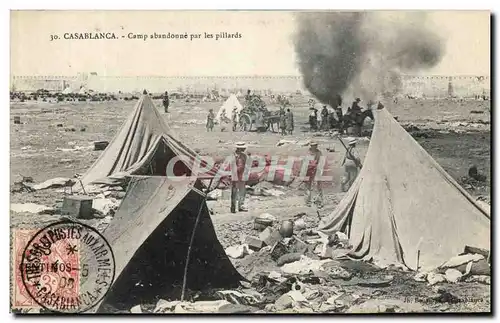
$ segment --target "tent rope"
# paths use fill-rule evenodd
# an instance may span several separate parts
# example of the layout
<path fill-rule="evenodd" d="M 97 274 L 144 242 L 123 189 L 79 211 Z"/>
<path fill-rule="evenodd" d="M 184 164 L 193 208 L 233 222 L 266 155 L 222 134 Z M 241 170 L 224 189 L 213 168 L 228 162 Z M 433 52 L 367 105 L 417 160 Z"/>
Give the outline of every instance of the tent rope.
<path fill-rule="evenodd" d="M 196 231 L 199 221 L 203 207 L 205 204 L 214 178 L 212 177 L 208 186 L 206 192 L 203 197 L 203 201 L 200 204 L 196 219 L 194 224 L 186 257 L 185 265 L 184 270 L 183 280 L 181 296 L 181 301 L 184 301 L 187 281 L 187 277 L 192 247 L 194 240 Z"/>

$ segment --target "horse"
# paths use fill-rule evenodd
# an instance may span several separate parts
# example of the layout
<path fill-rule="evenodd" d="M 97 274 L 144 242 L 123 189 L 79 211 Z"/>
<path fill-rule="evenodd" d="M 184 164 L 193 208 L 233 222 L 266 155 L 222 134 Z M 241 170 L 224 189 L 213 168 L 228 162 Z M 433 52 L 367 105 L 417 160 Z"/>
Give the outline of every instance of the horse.
<path fill-rule="evenodd" d="M 356 135 L 361 136 L 361 129 L 363 126 L 366 118 L 371 118 L 369 119 L 374 120 L 374 118 L 373 113 L 371 109 L 367 109 L 358 114 L 353 113 L 351 112 L 343 116 L 342 121 L 341 128 L 341 132 L 346 129 L 350 127 L 354 127 Z"/>

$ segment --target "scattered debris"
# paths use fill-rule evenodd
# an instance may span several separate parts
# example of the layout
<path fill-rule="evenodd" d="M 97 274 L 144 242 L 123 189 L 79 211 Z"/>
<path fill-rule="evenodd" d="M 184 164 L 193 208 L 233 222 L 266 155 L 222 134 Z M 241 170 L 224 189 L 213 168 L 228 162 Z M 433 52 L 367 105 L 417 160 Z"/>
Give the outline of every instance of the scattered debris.
<path fill-rule="evenodd" d="M 282 139 L 275 145 L 278 147 L 287 145 L 291 144 L 295 144 L 298 142 L 294 140 L 290 140 Z"/>
<path fill-rule="evenodd" d="M 161 299 L 160 299 L 152 313 L 173 313 L 177 314 L 198 313 L 218 313 L 222 306 L 232 304 L 225 300 L 209 301 L 199 301 L 191 303 L 190 302 L 172 301 L 171 302 Z"/>
<path fill-rule="evenodd" d="M 238 259 L 242 258 L 246 255 L 248 255 L 252 253 L 251 249 L 250 251 L 248 245 L 235 245 L 237 246 L 232 246 L 227 248 L 225 251 L 226 254 L 230 257 L 234 259 Z"/>
<path fill-rule="evenodd" d="M 245 244 L 247 244 L 250 250 L 257 251 L 261 249 L 265 246 L 265 243 L 263 241 L 256 237 L 251 236 L 247 236 L 245 239 Z"/>
<path fill-rule="evenodd" d="M 11 188 L 11 193 L 34 192 L 35 190 L 32 186 L 23 181 L 19 182 L 15 182 Z"/>
<path fill-rule="evenodd" d="M 10 210 L 17 213 L 22 213 L 24 212 L 38 214 L 53 214 L 54 210 L 54 208 L 34 203 L 25 203 L 21 204 L 11 204 L 10 206 Z"/>
<path fill-rule="evenodd" d="M 254 229 L 260 231 L 262 231 L 269 227 L 271 227 L 273 224 L 273 220 L 265 218 L 258 216 L 260 217 L 255 218 L 254 221 Z"/>
<path fill-rule="evenodd" d="M 246 293 L 241 292 L 232 290 L 225 290 L 223 291 L 217 291 L 216 294 L 220 299 L 228 301 L 233 304 L 247 305 L 251 305 L 262 302 L 263 295 L 255 291 L 247 290 Z"/>
<path fill-rule="evenodd" d="M 100 151 L 105 150 L 109 143 L 108 141 L 98 141 L 94 142 L 94 150 L 96 151 Z"/>
<path fill-rule="evenodd" d="M 302 255 L 299 261 L 297 261 L 283 265 L 281 269 L 284 273 L 291 274 L 301 275 L 307 274 L 311 272 L 318 271 L 322 271 L 322 265 L 326 263 L 333 261 L 329 259 L 325 260 L 313 260 L 306 256 Z"/>
<path fill-rule="evenodd" d="M 137 314 L 142 313 L 141 305 L 139 305 L 141 304 L 137 305 L 131 308 L 130 311 L 132 313 Z"/>
<path fill-rule="evenodd" d="M 427 274 L 427 279 L 429 287 L 438 283 L 445 282 L 446 280 L 445 276 L 444 275 L 431 272 Z"/>
<path fill-rule="evenodd" d="M 31 187 L 35 190 L 41 190 L 51 188 L 68 187 L 73 186 L 76 182 L 76 180 L 68 178 L 54 178 L 46 181 L 42 183 L 34 185 Z"/>
<path fill-rule="evenodd" d="M 490 276 L 482 275 L 474 275 L 467 277 L 465 280 L 465 282 L 478 282 L 483 284 L 490 285 L 491 283 L 491 278 Z"/>
<path fill-rule="evenodd" d="M 287 253 L 289 254 L 282 255 L 277 261 L 277 265 L 281 267 L 282 266 L 286 264 L 301 260 L 302 253 Z"/>
<path fill-rule="evenodd" d="M 281 235 L 277 230 L 270 228 L 272 227 L 266 227 L 259 235 L 259 239 L 263 241 L 267 246 L 273 246 L 279 241 L 282 239 Z"/>
<path fill-rule="evenodd" d="M 464 254 L 466 255 L 462 255 L 456 256 L 450 259 L 440 266 L 438 267 L 443 269 L 450 268 L 454 268 L 472 261 L 472 262 L 476 262 L 482 259 L 484 259 L 484 256 L 480 254 Z"/>
<path fill-rule="evenodd" d="M 453 283 L 457 283 L 462 277 L 462 273 L 459 271 L 455 269 L 447 269 L 445 273 L 445 277 L 448 282 Z"/>
<path fill-rule="evenodd" d="M 119 208 L 120 202 L 115 199 L 107 198 L 98 198 L 93 200 L 93 203 L 92 208 L 94 209 L 94 213 L 100 214 L 99 215 L 99 217 L 104 217 L 110 215 L 114 215 L 115 211 Z"/>
<path fill-rule="evenodd" d="M 478 172 L 477 166 L 473 165 L 473 166 L 469 168 L 468 172 L 468 176 L 473 179 L 477 181 L 482 182 L 486 181 L 486 176 Z"/>

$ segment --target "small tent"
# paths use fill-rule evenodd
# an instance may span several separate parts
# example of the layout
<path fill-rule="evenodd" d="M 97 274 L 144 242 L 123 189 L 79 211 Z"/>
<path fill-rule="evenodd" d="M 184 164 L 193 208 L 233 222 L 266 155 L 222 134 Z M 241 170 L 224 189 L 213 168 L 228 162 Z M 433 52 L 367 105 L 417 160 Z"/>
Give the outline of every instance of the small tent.
<path fill-rule="evenodd" d="M 182 156 L 194 161 L 197 154 L 174 137 L 171 130 L 155 107 L 150 95 L 143 95 L 136 104 L 133 111 L 112 140 L 106 149 L 98 159 L 84 175 L 81 180 L 84 187 L 90 184 L 107 184 L 114 181 L 123 179 L 128 175 L 150 175 L 165 176 L 168 162 L 176 156 Z M 191 165 L 186 165 L 181 162 L 176 162 L 173 172 L 177 175 L 189 175 Z M 80 184 L 75 184 L 75 188 L 79 190 Z"/>
<path fill-rule="evenodd" d="M 79 89 L 78 93 L 80 94 L 84 94 L 87 93 L 87 90 L 85 86 L 83 86 Z"/>
<path fill-rule="evenodd" d="M 187 289 L 197 291 L 211 288 L 234 288 L 244 279 L 233 266 L 217 238 L 206 203 L 193 187 L 200 188 L 200 182 L 193 178 L 187 177 L 181 181 L 157 176 L 151 177 L 133 177 L 128 187 L 126 195 L 109 226 L 104 230 L 103 235 L 109 243 L 113 251 L 115 263 L 115 278 L 111 288 L 103 300 L 92 311 L 107 312 L 106 305 L 119 309 L 127 309 L 138 304 L 155 303 L 159 298 L 168 299 L 179 299 L 181 294 L 187 252 L 196 219 L 201 206 L 200 216 L 192 246 L 187 277 Z"/>
<path fill-rule="evenodd" d="M 65 88 L 62 92 L 62 94 L 69 94 L 73 92 L 69 86 Z"/>
<path fill-rule="evenodd" d="M 464 251 L 464 245 L 490 249 L 490 220 L 489 211 L 483 209 L 399 124 L 385 108 L 375 111 L 375 125 L 363 167 L 358 177 L 332 214 L 319 225 L 319 230 L 327 234 L 339 231 L 346 232 L 353 247 L 349 255 L 354 258 L 372 260 L 382 265 L 402 264 L 413 270 L 437 266 Z"/>
<path fill-rule="evenodd" d="M 217 123 L 221 123 L 222 115 L 224 115 L 230 120 L 232 120 L 232 112 L 234 108 L 236 108 L 238 113 L 242 110 L 243 110 L 243 108 L 235 94 L 231 94 L 227 100 L 224 103 L 217 113 L 215 119 Z"/>

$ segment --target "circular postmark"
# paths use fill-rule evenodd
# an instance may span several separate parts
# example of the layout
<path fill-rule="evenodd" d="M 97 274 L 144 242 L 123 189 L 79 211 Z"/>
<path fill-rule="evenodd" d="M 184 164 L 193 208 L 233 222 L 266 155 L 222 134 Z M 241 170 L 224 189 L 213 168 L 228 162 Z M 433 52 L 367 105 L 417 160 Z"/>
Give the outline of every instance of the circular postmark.
<path fill-rule="evenodd" d="M 50 311 L 64 313 L 78 313 L 87 311 L 99 303 L 104 297 L 112 285 L 115 274 L 115 262 L 113 253 L 109 244 L 103 236 L 95 229 L 87 225 L 69 221 L 62 221 L 50 225 L 40 230 L 30 239 L 23 252 L 20 267 L 22 281 L 28 293 L 37 304 Z"/>

